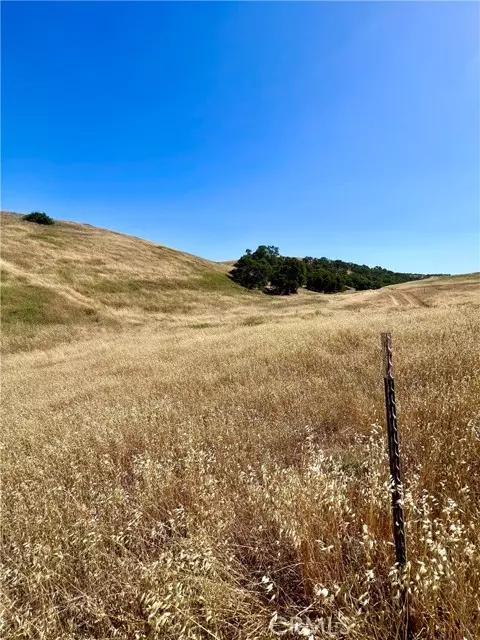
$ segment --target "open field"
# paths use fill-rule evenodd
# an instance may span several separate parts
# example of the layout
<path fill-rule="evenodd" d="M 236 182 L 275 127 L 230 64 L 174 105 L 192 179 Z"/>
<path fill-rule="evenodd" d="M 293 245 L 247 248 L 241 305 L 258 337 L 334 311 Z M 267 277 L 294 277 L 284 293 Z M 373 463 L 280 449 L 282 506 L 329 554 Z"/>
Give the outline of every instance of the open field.
<path fill-rule="evenodd" d="M 480 637 L 480 439 L 479 276 L 421 281 L 379 290 L 328 296 L 306 292 L 284 299 L 243 291 L 225 277 L 226 267 L 163 248 L 123 235 L 67 224 L 45 230 L 6 215 L 2 233 L 3 345 L 3 623 L 2 638 L 83 639 L 274 638 L 284 619 L 298 614 L 305 627 L 292 628 L 285 638 L 308 637 L 307 617 L 331 632 L 309 630 L 313 638 L 389 639 L 396 637 L 394 552 L 392 546 L 384 413 L 380 331 L 392 330 L 405 482 L 412 621 L 417 639 L 472 639 Z"/>

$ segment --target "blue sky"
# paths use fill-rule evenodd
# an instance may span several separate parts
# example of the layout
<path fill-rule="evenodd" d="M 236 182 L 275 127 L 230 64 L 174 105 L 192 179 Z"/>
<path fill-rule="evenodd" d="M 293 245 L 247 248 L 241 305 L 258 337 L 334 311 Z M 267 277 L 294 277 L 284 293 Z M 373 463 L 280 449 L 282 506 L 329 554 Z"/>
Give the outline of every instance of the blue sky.
<path fill-rule="evenodd" d="M 478 3 L 346 2 L 287 3 L 121 2 L 2 2 L 2 209 L 21 211 L 42 210 L 57 218 L 73 220 L 130 233 L 215 260 L 232 259 L 261 243 L 278 245 L 283 255 L 327 256 L 404 271 L 461 273 L 479 270 L 480 161 L 479 10 Z"/>

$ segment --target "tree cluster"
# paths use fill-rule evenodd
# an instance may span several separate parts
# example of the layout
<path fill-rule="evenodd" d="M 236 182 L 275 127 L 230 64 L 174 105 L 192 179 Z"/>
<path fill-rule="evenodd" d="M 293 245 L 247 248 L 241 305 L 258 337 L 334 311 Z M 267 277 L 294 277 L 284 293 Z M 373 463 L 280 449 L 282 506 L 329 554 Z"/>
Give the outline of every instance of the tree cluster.
<path fill-rule="evenodd" d="M 402 273 L 390 271 L 379 266 L 372 267 L 339 260 L 331 260 L 325 257 L 319 258 L 306 257 L 302 260 L 307 266 L 307 288 L 316 291 L 331 293 L 342 291 L 348 288 L 358 290 L 378 289 L 382 287 L 427 277 L 422 274 Z"/>
<path fill-rule="evenodd" d="M 309 290 L 326 293 L 334 293 L 343 291 L 349 288 L 357 290 L 377 289 L 381 287 L 426 277 L 421 274 L 397 273 L 378 266 L 374 267 L 325 258 L 306 257 L 302 259 L 281 256 L 277 247 L 261 245 L 253 252 L 249 249 L 235 264 L 230 277 L 239 284 L 250 289 L 260 289 L 270 294 L 286 295 L 297 293 L 298 289 L 305 286 Z"/>
<path fill-rule="evenodd" d="M 288 295 L 297 292 L 298 288 L 305 285 L 306 279 L 306 265 L 298 259 L 280 256 L 278 248 L 273 246 L 260 245 L 254 252 L 248 249 L 244 255 L 235 263 L 231 276 L 238 283 L 250 289 L 263 289 L 266 293 L 282 295 Z"/>

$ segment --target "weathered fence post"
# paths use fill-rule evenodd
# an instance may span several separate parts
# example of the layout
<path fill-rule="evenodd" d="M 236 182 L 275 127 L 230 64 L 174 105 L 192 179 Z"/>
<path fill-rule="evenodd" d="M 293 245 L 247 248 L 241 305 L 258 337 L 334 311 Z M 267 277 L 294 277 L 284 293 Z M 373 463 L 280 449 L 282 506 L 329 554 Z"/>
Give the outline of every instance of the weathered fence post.
<path fill-rule="evenodd" d="M 396 559 L 400 584 L 401 619 L 400 628 L 400 638 L 411 638 L 408 608 L 406 576 L 406 567 L 407 561 L 403 506 L 403 487 L 401 482 L 399 445 L 392 357 L 392 342 L 390 333 L 382 333 L 381 337 L 384 360 L 384 379 L 386 410 L 387 427 L 391 485 L 393 528 Z"/>

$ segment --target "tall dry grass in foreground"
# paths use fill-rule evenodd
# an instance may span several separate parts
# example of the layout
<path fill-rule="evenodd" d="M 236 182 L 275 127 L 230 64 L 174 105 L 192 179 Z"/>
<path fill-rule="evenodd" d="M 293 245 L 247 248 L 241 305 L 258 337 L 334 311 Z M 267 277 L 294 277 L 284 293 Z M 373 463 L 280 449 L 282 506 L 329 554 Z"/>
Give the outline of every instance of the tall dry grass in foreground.
<path fill-rule="evenodd" d="M 416 638 L 469 639 L 480 638 L 480 572 L 479 529 L 480 467 L 478 307 L 465 305 L 443 308 L 337 310 L 332 314 L 313 313 L 310 305 L 304 315 L 266 315 L 205 329 L 201 323 L 160 332 L 152 327 L 8 357 L 4 369 L 3 531 L 4 637 L 9 639 L 166 638 L 271 638 L 285 629 L 283 618 L 299 615 L 286 637 L 388 639 L 396 636 L 394 551 L 392 545 L 379 333 L 392 329 L 405 483 L 411 612 Z"/>

